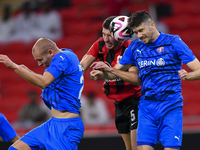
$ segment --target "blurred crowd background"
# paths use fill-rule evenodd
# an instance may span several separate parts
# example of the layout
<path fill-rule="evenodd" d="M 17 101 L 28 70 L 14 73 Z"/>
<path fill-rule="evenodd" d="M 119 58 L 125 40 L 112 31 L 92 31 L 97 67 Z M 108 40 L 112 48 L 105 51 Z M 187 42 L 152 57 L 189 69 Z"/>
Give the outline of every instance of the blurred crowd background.
<path fill-rule="evenodd" d="M 43 37 L 49 38 L 57 43 L 59 48 L 67 48 L 71 49 L 76 53 L 80 60 L 90 47 L 101 35 L 102 24 L 104 19 L 112 15 L 124 15 L 128 16 L 137 11 L 142 10 L 146 10 L 150 12 L 154 18 L 159 31 L 172 34 L 178 34 L 182 39 L 191 49 L 199 60 L 200 58 L 200 53 L 199 49 L 200 45 L 200 1 L 196 0 L 107 0 L 0 0 L 0 53 L 8 55 L 14 61 L 18 64 L 24 64 L 29 68 L 38 73 L 43 73 L 45 68 L 37 66 L 37 62 L 32 58 L 31 49 L 34 43 L 38 38 Z M 0 66 L 0 112 L 4 114 L 19 134 L 22 135 L 37 125 L 45 121 L 50 117 L 49 112 L 44 105 L 40 96 L 41 92 L 39 88 L 35 87 L 20 77 L 11 70 L 3 66 Z M 84 119 L 84 115 L 82 116 L 85 123 L 85 135 L 113 134 L 117 134 L 113 120 L 114 116 L 114 108 L 113 101 L 106 98 L 101 89 L 104 80 L 92 81 L 89 76 L 90 68 L 85 74 L 85 84 L 83 94 L 84 99 L 83 103 L 86 108 L 88 114 L 86 116 L 91 116 L 94 120 L 87 122 L 88 118 Z M 200 89 L 200 81 L 189 81 L 191 82 L 182 81 L 184 104 L 183 110 L 184 114 L 184 132 L 192 132 L 190 131 L 200 132 L 200 98 L 198 93 Z M 98 117 L 104 117 L 101 122 L 93 121 Z M 96 114 L 92 110 L 98 110 L 98 107 L 103 108 Z M 91 112 L 88 107 L 92 105 Z M 184 65 L 183 67 L 187 70 L 189 69 Z M 93 102 L 90 101 L 95 101 L 95 105 L 92 106 Z M 87 99 L 91 104 L 86 103 Z"/>

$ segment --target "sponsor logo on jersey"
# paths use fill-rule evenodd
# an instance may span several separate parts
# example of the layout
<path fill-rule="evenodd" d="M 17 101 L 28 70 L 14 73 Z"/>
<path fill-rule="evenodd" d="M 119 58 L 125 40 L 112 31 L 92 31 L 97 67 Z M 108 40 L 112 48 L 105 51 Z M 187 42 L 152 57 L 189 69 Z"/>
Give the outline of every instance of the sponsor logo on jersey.
<path fill-rule="evenodd" d="M 62 60 L 62 62 L 65 58 L 61 56 L 60 57 Z"/>
<path fill-rule="evenodd" d="M 139 67 L 142 68 L 144 67 L 153 65 L 154 66 L 164 66 L 165 64 L 165 62 L 163 58 L 158 58 L 160 59 L 155 60 L 157 59 L 151 60 L 146 60 L 138 62 Z"/>
<path fill-rule="evenodd" d="M 137 51 L 138 53 L 139 51 L 140 55 L 143 49 L 139 50 L 138 48 Z"/>
<path fill-rule="evenodd" d="M 157 66 L 164 66 L 165 64 L 165 62 L 163 58 L 161 58 L 156 61 Z"/>

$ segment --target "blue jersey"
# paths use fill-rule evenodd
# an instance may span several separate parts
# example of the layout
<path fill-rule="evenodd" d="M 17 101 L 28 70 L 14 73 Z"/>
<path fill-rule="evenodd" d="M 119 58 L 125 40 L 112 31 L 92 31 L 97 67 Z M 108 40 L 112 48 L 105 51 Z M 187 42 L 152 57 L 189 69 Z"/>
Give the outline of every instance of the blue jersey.
<path fill-rule="evenodd" d="M 119 63 L 123 65 L 130 64 L 137 66 L 139 73 L 139 77 L 141 82 L 142 88 L 141 90 L 142 94 L 141 100 L 173 100 L 171 99 L 181 100 L 183 99 L 181 93 L 181 80 L 177 72 L 181 69 L 182 62 L 186 64 L 187 63 L 192 61 L 196 58 L 192 52 L 188 47 L 181 39 L 178 35 L 172 35 L 160 33 L 159 37 L 153 42 L 149 44 L 144 44 L 141 40 L 137 39 L 132 42 L 127 49 L 124 55 Z"/>
<path fill-rule="evenodd" d="M 83 90 L 84 81 L 83 80 L 83 70 L 79 62 L 79 61 L 78 57 L 74 54 L 72 50 L 67 49 L 63 49 L 65 50 L 55 55 L 52 60 L 50 65 L 45 71 L 49 72 L 50 73 L 54 76 L 55 80 L 44 89 L 43 89 L 41 97 L 49 109 L 52 107 L 57 110 L 62 111 L 62 110 L 74 113 L 80 113 L 79 109 L 81 105 L 80 100 L 81 95 Z"/>

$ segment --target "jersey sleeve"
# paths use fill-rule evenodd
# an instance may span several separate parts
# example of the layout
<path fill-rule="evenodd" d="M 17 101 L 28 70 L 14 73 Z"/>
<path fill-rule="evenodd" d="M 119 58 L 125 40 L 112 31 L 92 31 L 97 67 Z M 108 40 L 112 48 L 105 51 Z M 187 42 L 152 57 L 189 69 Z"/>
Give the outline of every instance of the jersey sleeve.
<path fill-rule="evenodd" d="M 122 59 L 118 62 L 122 65 L 124 65 L 131 64 L 135 66 L 136 66 L 134 57 L 133 56 L 133 46 L 134 48 L 133 43 L 131 43 L 126 50 L 123 56 L 122 55 Z"/>
<path fill-rule="evenodd" d="M 56 80 L 61 74 L 62 74 L 67 71 L 66 70 L 67 68 L 71 68 L 69 66 L 69 61 L 66 55 L 62 55 L 58 54 L 57 55 L 56 54 L 52 60 L 51 64 L 50 65 L 46 70 L 47 71 L 53 75 Z"/>
<path fill-rule="evenodd" d="M 97 40 L 90 48 L 86 54 L 89 55 L 91 55 L 94 56 L 97 60 L 99 53 L 98 54 L 99 49 L 99 42 L 98 44 L 99 40 Z"/>
<path fill-rule="evenodd" d="M 178 56 L 183 62 L 184 64 L 188 64 L 187 63 L 192 61 L 196 58 L 192 51 L 191 51 L 187 45 L 183 42 L 179 36 L 177 36 L 177 37 L 174 41 L 174 49 L 175 49 Z"/>

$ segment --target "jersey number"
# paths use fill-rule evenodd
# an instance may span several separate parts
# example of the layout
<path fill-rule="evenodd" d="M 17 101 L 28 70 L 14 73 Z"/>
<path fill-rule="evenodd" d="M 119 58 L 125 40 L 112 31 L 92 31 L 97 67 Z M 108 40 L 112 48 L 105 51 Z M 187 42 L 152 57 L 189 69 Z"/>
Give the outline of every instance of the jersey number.
<path fill-rule="evenodd" d="M 134 121 L 135 119 L 135 117 L 134 110 L 131 110 L 130 113 L 131 117 L 131 121 Z"/>
<path fill-rule="evenodd" d="M 85 85 L 83 85 L 80 90 L 79 92 L 79 96 L 78 99 L 82 98 L 81 97 L 84 86 Z M 82 84 L 84 79 L 83 76 L 83 74 L 80 78 L 80 83 Z"/>

